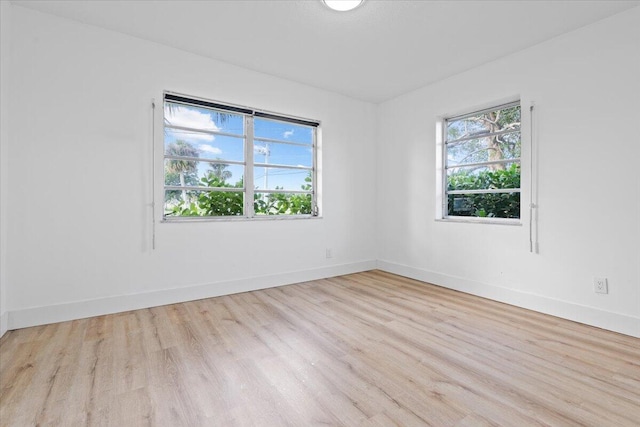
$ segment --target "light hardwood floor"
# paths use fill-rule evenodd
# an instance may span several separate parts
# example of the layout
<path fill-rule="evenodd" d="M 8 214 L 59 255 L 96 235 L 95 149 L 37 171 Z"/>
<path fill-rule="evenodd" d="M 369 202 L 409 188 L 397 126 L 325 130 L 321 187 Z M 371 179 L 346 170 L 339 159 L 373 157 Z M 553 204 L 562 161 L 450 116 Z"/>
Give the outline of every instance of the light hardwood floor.
<path fill-rule="evenodd" d="M 12 331 L 0 340 L 0 425 L 5 426 L 209 426 L 491 426 L 640 426 L 640 340 L 377 271 L 373 271 L 283 287 Z"/>

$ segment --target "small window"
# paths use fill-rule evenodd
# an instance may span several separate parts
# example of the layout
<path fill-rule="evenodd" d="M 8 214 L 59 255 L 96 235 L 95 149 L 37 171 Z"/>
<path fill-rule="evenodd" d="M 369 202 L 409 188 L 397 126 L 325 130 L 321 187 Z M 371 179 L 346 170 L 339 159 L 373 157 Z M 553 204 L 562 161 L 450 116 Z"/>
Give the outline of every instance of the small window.
<path fill-rule="evenodd" d="M 168 220 L 178 218 L 229 217 L 249 218 L 275 216 L 317 216 L 316 193 L 316 155 L 318 122 L 201 100 L 167 93 L 164 100 L 164 218 Z"/>
<path fill-rule="evenodd" d="M 443 179 L 444 193 L 443 203 L 444 207 L 443 217 L 507 218 L 516 219 L 520 218 L 521 138 L 520 130 L 521 114 L 520 104 L 517 102 L 459 116 L 445 119 L 443 128 L 444 136 L 444 175 Z"/>

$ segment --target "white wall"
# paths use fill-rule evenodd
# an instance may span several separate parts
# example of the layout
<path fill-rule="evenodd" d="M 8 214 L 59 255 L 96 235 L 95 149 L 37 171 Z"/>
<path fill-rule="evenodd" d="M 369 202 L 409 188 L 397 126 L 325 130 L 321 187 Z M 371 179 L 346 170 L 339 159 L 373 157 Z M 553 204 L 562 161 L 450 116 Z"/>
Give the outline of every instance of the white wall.
<path fill-rule="evenodd" d="M 0 313 L 9 314 L 9 328 L 14 328 L 300 281 L 375 267 L 405 275 L 640 337 L 640 180 L 635 173 L 640 146 L 634 127 L 639 121 L 639 8 L 376 106 L 118 34 L 2 3 L 2 278 L 0 282 Z M 260 222 L 214 222 L 195 224 L 157 224 L 157 250 L 150 249 L 150 99 L 160 100 L 163 89 L 323 120 L 323 220 Z M 540 255 L 528 253 L 528 213 L 525 208 L 522 227 L 435 222 L 435 117 L 519 95 L 525 107 L 536 101 L 539 154 Z M 593 294 L 592 276 L 609 277 L 610 295 Z M 333 248 L 334 258 L 325 259 L 325 248 Z M 7 125 L 7 104 L 11 103 L 10 130 Z M 10 66 L 11 85 L 5 80 Z M 10 34 L 11 54 L 6 53 Z"/>
<path fill-rule="evenodd" d="M 637 171 L 640 158 L 640 139 L 637 132 L 640 114 L 640 7 L 382 104 L 379 109 L 378 214 L 378 264 L 383 269 L 563 317 L 630 334 L 640 336 L 640 179 Z M 521 226 L 436 222 L 436 174 L 435 123 L 438 116 L 463 112 L 467 109 L 519 95 L 525 112 L 533 100 L 536 105 L 535 122 L 539 152 L 539 255 L 529 253 L 529 213 L 525 208 Z M 529 132 L 524 132 L 523 201 L 529 201 Z M 593 276 L 608 277 L 610 295 L 594 294 Z M 529 118 L 526 113 L 522 125 L 528 130 Z"/>
<path fill-rule="evenodd" d="M 375 151 L 375 106 L 321 90 L 250 71 L 159 45 L 14 6 L 12 17 L 11 143 L 9 149 L 9 173 L 12 179 L 9 197 L 8 279 L 11 284 L 6 293 L 12 328 L 307 280 L 375 267 L 374 175 Z M 160 101 L 163 89 L 322 121 L 323 219 L 249 222 L 216 222 L 157 225 L 157 250 L 151 250 L 150 183 L 151 98 Z M 335 257 L 326 260 L 325 248 L 331 248 Z M 161 135 L 161 110 L 156 118 Z"/>
<path fill-rule="evenodd" d="M 8 95 L 9 81 L 10 48 L 11 6 L 10 2 L 0 2 L 0 337 L 6 332 L 8 325 L 8 314 L 6 302 L 7 276 L 6 250 L 7 230 L 7 205 L 8 183 L 8 159 L 7 152 L 9 140 L 9 99 Z"/>

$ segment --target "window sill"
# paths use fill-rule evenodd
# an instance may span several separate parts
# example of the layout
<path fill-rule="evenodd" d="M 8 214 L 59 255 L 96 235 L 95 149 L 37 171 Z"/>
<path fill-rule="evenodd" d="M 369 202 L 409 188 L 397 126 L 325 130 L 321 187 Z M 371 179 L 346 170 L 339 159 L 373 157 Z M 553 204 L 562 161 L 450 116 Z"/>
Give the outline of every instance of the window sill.
<path fill-rule="evenodd" d="M 486 224 L 501 225 L 518 226 L 522 226 L 522 222 L 521 219 L 494 218 L 465 217 L 448 217 L 446 218 L 438 218 L 434 221 L 439 222 L 466 223 Z"/>
<path fill-rule="evenodd" d="M 270 221 L 310 220 L 317 219 L 322 219 L 322 216 L 300 215 L 294 216 L 263 216 L 248 218 L 250 217 L 238 216 L 203 217 L 172 217 L 169 219 L 165 218 L 161 219 L 161 223 L 173 224 L 180 223 L 192 223 L 215 222 L 237 222 Z"/>

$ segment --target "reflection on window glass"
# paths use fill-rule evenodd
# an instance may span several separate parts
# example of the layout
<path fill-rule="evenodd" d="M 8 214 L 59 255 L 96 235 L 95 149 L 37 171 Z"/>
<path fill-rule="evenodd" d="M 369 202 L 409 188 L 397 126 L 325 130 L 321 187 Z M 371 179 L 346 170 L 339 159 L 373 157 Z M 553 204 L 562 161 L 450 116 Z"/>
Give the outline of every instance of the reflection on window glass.
<path fill-rule="evenodd" d="M 482 217 L 481 218 L 519 218 L 520 193 L 496 193 L 494 194 L 457 194 L 448 196 L 448 216 Z"/>

